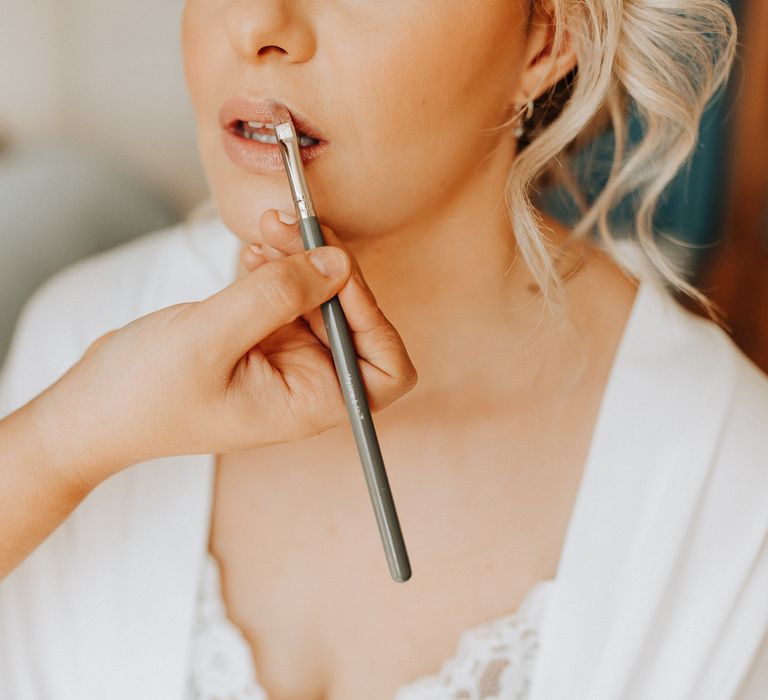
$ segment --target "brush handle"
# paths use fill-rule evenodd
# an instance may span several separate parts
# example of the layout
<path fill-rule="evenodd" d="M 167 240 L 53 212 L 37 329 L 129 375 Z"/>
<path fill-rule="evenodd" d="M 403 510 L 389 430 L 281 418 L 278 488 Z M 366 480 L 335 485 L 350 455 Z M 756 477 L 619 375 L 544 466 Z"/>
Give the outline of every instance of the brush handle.
<path fill-rule="evenodd" d="M 356 354 L 347 322 L 337 295 L 320 305 L 337 373 L 374 510 L 379 531 L 392 578 L 402 583 L 411 577 L 411 569 L 381 452 L 359 368 Z M 317 217 L 301 218 L 299 223 L 304 245 L 307 250 L 326 245 Z"/>

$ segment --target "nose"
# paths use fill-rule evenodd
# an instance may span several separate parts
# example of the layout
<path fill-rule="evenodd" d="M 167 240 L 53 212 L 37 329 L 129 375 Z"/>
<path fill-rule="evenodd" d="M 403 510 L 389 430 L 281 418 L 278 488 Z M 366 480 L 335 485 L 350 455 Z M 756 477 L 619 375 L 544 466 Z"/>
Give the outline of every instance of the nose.
<path fill-rule="evenodd" d="M 229 41 L 233 49 L 240 57 L 249 62 L 257 62 L 265 60 L 279 60 L 293 63 L 307 61 L 315 52 L 315 35 L 312 27 L 307 19 L 307 13 L 302 13 L 300 9 L 301 3 L 294 0 L 231 0 L 227 7 L 225 18 L 225 26 Z"/>

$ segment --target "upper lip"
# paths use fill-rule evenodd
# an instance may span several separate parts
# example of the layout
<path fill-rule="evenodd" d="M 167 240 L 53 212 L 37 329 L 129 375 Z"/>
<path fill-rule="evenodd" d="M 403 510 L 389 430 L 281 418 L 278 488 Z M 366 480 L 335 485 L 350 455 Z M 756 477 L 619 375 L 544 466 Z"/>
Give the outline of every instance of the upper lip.
<path fill-rule="evenodd" d="M 238 121 L 248 122 L 253 121 L 264 123 L 272 123 L 272 118 L 265 101 L 255 101 L 242 97 L 235 97 L 224 103 L 219 112 L 219 119 L 221 126 L 230 131 Z M 320 141 L 325 140 L 316 128 L 305 118 L 299 114 L 284 101 L 280 100 L 286 106 L 297 131 Z"/>

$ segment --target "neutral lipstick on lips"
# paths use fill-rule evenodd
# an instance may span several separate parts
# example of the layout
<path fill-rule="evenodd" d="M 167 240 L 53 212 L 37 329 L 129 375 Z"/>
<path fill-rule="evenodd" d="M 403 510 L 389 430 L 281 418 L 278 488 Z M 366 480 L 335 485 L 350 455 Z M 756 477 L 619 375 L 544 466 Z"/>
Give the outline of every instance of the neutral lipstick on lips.
<path fill-rule="evenodd" d="M 334 297 L 320 305 L 338 378 L 357 446 L 391 576 L 395 581 L 404 582 L 411 577 L 411 568 L 382 455 L 349 326 L 338 296 Z M 299 218 L 299 228 L 306 250 L 324 246 L 325 242 L 304 171 L 299 145 L 300 139 L 297 128 L 286 106 L 271 99 L 268 103 L 296 212 Z"/>
<path fill-rule="evenodd" d="M 219 120 L 222 130 L 222 141 L 225 152 L 234 163 L 249 172 L 257 174 L 265 174 L 285 170 L 278 146 L 271 114 L 266 101 L 256 102 L 240 97 L 227 100 L 219 112 Z M 293 110 L 289 110 L 299 138 L 300 153 L 303 164 L 317 157 L 327 150 L 329 144 L 312 124 Z"/>

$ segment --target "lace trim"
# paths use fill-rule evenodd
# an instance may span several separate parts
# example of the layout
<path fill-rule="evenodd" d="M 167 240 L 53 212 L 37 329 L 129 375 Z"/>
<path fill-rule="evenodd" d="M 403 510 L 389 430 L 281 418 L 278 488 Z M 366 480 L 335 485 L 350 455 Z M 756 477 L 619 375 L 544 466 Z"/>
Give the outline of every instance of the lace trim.
<path fill-rule="evenodd" d="M 193 634 L 191 665 L 187 696 L 187 700 L 269 700 L 265 692 L 256 681 L 250 647 L 239 629 L 228 619 L 221 592 L 221 584 L 217 563 L 212 554 L 207 554 L 198 599 L 198 612 Z"/>
<path fill-rule="evenodd" d="M 460 637 L 456 655 L 444 663 L 437 675 L 420 678 L 398 690 L 393 700 L 502 700 L 524 700 L 529 695 L 531 678 L 539 643 L 538 633 L 555 580 L 539 581 L 527 594 L 516 612 L 465 631 Z M 198 613 L 193 634 L 190 675 L 186 700 L 269 700 L 264 689 L 257 683 L 250 647 L 239 629 L 228 619 L 222 597 L 219 570 L 215 559 L 209 552 L 205 564 L 198 599 Z"/>
<path fill-rule="evenodd" d="M 463 632 L 460 637 L 456 655 L 444 663 L 438 674 L 420 679 L 400 689 L 392 700 L 503 700 L 523 700 L 529 696 L 531 680 L 539 645 L 539 633 L 547 603 L 554 585 L 554 579 L 538 581 L 529 591 L 516 612 Z"/>

